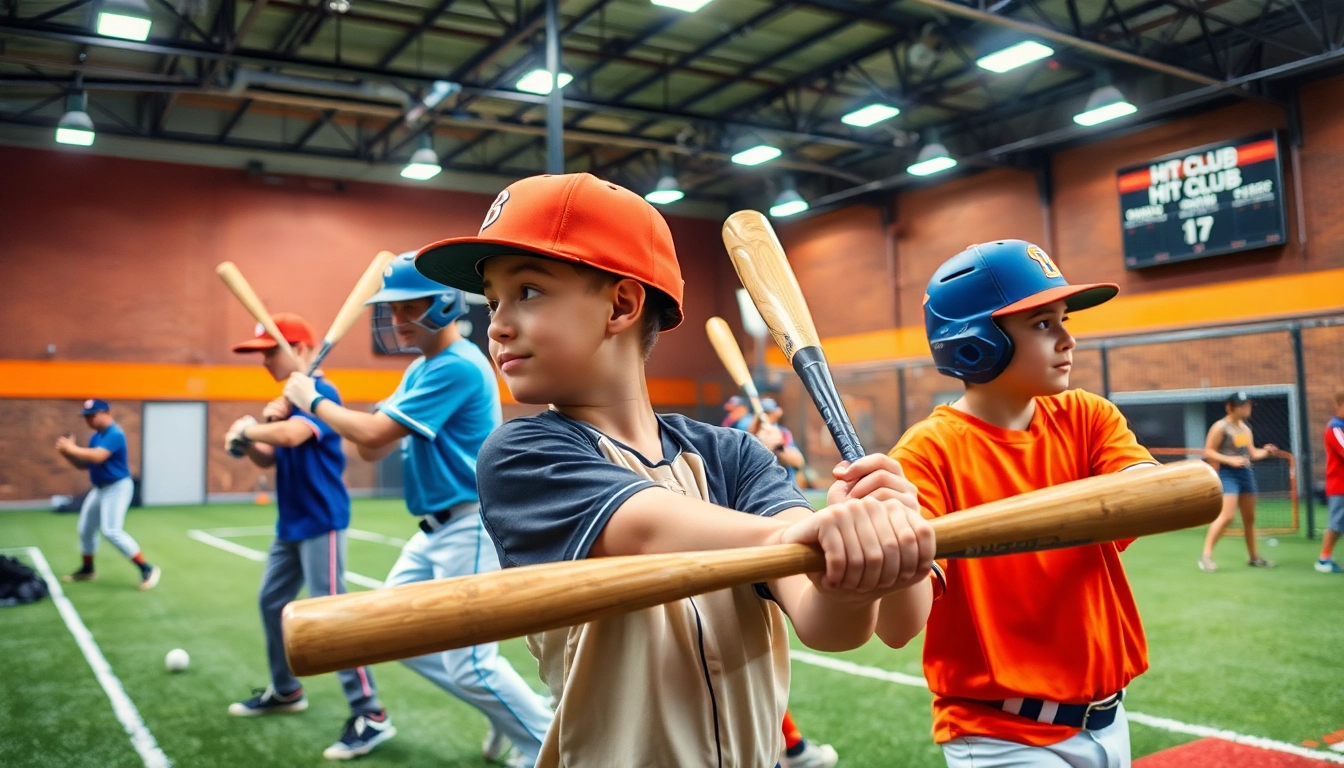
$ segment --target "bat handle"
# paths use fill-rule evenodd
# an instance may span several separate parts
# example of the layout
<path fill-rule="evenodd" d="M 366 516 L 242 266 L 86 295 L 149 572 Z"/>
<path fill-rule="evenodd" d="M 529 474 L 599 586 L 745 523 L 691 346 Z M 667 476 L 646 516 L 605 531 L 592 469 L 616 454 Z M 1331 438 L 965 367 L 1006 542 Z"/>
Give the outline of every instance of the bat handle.
<path fill-rule="evenodd" d="M 819 411 L 843 459 L 854 463 L 864 455 L 864 450 L 855 430 L 844 409 L 822 350 L 820 346 L 810 346 L 797 350 L 792 359 L 792 364 Z"/>
<path fill-rule="evenodd" d="M 333 347 L 334 343 L 325 339 L 322 344 L 311 363 L 308 367 L 306 373 L 310 377 L 314 374 Z"/>

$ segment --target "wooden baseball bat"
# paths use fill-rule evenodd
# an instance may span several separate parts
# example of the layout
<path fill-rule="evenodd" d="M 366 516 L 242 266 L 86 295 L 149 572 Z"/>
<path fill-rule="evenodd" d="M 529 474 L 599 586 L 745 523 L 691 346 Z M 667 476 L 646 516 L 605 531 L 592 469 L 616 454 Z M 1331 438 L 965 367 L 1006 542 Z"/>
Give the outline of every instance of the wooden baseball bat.
<path fill-rule="evenodd" d="M 285 353 L 297 360 L 297 356 L 288 342 L 280 332 L 270 314 L 242 274 L 232 261 L 224 261 L 217 266 L 216 273 L 249 313 L 257 320 Z"/>
<path fill-rule="evenodd" d="M 828 366 L 809 310 L 782 248 L 768 220 L 761 213 L 747 210 L 731 214 L 723 225 L 722 236 L 736 271 L 775 339 L 796 371 L 821 415 L 842 457 L 848 461 L 856 461 L 865 454 L 859 439 L 846 412 Z"/>
<path fill-rule="evenodd" d="M 309 377 L 315 372 L 330 351 L 341 339 L 363 313 L 365 302 L 381 288 L 383 273 L 395 255 L 389 251 L 381 251 L 375 256 L 350 292 L 325 335 L 317 353 L 307 370 Z"/>
<path fill-rule="evenodd" d="M 309 675 L 491 642 L 579 624 L 725 588 L 825 569 L 824 558 L 818 550 L 797 544 L 715 551 L 586 559 L 512 568 L 477 575 L 290 602 L 283 611 L 283 632 L 289 665 L 296 675 Z M 938 558 L 962 558 L 1030 552 L 1111 541 L 1207 524 L 1219 514 L 1222 488 L 1214 470 L 1202 461 L 1193 460 L 1079 480 L 1005 499 L 934 519 Z"/>
<path fill-rule="evenodd" d="M 711 343 L 723 364 L 736 384 L 748 397 L 754 414 L 763 423 L 769 423 L 768 417 L 764 412 L 759 395 L 742 352 L 727 322 L 722 318 L 715 316 L 706 320 L 706 331 Z"/>

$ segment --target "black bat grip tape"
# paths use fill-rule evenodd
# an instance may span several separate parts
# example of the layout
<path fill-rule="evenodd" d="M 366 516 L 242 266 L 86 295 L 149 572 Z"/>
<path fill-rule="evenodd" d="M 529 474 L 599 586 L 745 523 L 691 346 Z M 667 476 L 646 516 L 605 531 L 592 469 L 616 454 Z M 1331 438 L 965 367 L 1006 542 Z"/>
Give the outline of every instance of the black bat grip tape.
<path fill-rule="evenodd" d="M 822 350 L 819 346 L 810 346 L 798 350 L 792 358 L 792 364 L 819 411 L 843 458 L 854 463 L 865 454 L 856 432 L 846 413 Z"/>

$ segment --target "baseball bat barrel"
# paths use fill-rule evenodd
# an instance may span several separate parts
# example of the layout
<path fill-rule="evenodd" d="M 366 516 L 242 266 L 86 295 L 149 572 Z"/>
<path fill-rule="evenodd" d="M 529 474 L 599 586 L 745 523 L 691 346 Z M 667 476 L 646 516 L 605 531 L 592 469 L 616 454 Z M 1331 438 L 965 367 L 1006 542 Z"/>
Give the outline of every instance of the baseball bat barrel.
<path fill-rule="evenodd" d="M 740 279 L 769 328 L 772 335 L 799 376 L 823 419 L 842 457 L 852 462 L 864 456 L 864 450 L 844 407 L 825 358 L 809 309 L 782 247 L 768 220 L 759 212 L 747 210 L 729 215 L 722 229 L 723 240 Z"/>
<path fill-rule="evenodd" d="M 267 309 L 235 264 L 229 260 L 217 265 L 216 273 L 249 313 L 256 319 L 284 352 L 297 359 L 291 346 L 281 333 Z"/>
<path fill-rule="evenodd" d="M 575 625 L 729 587 L 825 569 L 823 556 L 810 546 L 793 544 L 716 551 L 601 558 L 520 567 L 470 576 L 290 602 L 283 611 L 283 634 L 290 667 L 297 675 L 309 675 L 485 643 Z M 1131 538 L 1206 524 L 1216 518 L 1221 506 L 1221 483 L 1207 463 L 1192 460 L 1081 480 L 1023 494 L 933 519 L 939 558 L 965 558 L 1039 551 Z"/>
<path fill-rule="evenodd" d="M 741 349 L 727 322 L 720 317 L 715 316 L 706 320 L 706 331 L 711 343 L 723 364 L 736 384 L 748 397 L 754 414 L 763 421 L 768 420 L 760 400 L 759 393 L 753 380 Z"/>
<path fill-rule="evenodd" d="M 311 376 L 318 368 L 332 348 L 338 343 L 363 313 L 364 303 L 381 288 L 383 272 L 395 255 L 388 251 L 382 251 L 375 256 L 350 292 L 324 337 L 322 343 L 306 373 Z"/>

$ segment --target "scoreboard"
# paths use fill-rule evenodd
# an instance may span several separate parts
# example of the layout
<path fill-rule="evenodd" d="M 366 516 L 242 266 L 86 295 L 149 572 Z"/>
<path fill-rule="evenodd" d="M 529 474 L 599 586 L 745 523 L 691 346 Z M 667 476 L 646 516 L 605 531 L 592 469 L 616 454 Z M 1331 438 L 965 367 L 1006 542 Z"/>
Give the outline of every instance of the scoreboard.
<path fill-rule="evenodd" d="M 1126 269 L 1135 269 L 1284 244 L 1286 237 L 1282 174 L 1277 131 L 1258 135 L 1199 147 L 1158 158 L 1142 165 L 1119 169 L 1117 176 Z"/>

